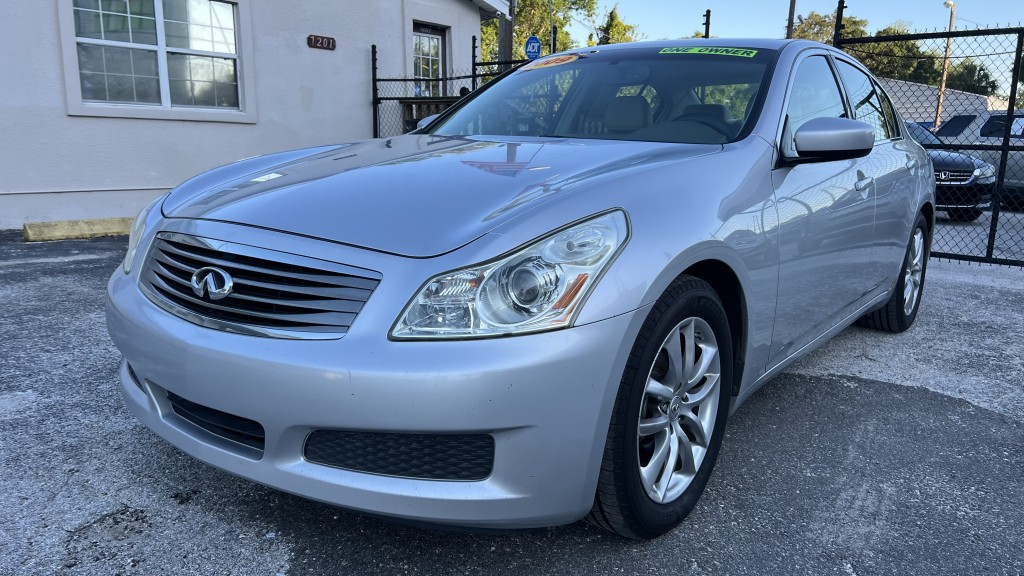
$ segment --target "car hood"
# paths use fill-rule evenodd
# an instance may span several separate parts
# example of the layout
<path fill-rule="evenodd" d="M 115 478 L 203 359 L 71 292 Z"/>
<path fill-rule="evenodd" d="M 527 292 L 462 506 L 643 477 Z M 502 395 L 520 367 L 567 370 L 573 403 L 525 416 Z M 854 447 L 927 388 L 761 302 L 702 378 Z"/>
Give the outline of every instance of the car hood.
<path fill-rule="evenodd" d="M 984 164 L 983 161 L 967 154 L 943 150 L 929 150 L 928 152 L 933 164 L 935 171 L 972 171 Z"/>
<path fill-rule="evenodd" d="M 560 194 L 585 193 L 597 179 L 666 162 L 679 161 L 722 150 L 722 146 L 563 139 L 487 140 L 420 135 L 408 135 L 252 159 L 219 169 L 182 184 L 169 195 L 162 208 L 165 217 L 215 220 L 283 231 L 405 256 L 428 257 L 449 252 L 473 241 L 494 228 Z"/>

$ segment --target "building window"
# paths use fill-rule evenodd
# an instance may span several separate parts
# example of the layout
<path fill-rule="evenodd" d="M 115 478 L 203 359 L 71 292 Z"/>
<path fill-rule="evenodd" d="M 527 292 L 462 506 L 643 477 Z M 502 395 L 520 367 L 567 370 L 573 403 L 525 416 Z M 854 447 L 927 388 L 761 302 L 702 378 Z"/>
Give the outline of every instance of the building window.
<path fill-rule="evenodd" d="M 68 108 L 71 115 L 88 115 L 253 122 L 255 118 L 243 79 L 247 73 L 240 23 L 248 0 L 229 2 L 218 0 L 63 0 L 61 13 L 68 87 Z M 74 47 L 70 56 L 68 46 Z"/>
<path fill-rule="evenodd" d="M 415 96 L 434 97 L 444 96 L 441 80 L 444 76 L 445 48 L 446 29 L 419 23 L 414 23 L 413 32 L 413 78 L 430 80 L 432 81 L 415 82 Z"/>

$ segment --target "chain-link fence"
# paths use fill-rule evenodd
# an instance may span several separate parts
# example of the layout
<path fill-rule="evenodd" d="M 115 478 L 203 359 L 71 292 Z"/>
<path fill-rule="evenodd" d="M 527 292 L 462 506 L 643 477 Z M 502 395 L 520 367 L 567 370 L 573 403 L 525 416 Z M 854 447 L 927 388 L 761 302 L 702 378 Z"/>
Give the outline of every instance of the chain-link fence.
<path fill-rule="evenodd" d="M 469 69 L 447 71 L 444 76 L 437 78 L 418 77 L 384 78 L 377 77 L 377 48 L 374 44 L 371 48 L 373 95 L 373 117 L 374 137 L 388 137 L 406 133 L 415 129 L 418 122 L 424 118 L 441 112 L 464 96 L 503 72 L 527 61 L 487 62 L 473 62 Z M 475 59 L 477 50 L 476 41 L 474 36 L 473 54 Z"/>
<path fill-rule="evenodd" d="M 933 247 L 935 256 L 1024 266 L 1024 109 L 1020 109 L 1021 65 L 1024 28 L 1005 28 L 841 39 L 835 44 L 864 63 L 879 79 L 908 124 L 907 132 L 929 150 L 936 176 L 937 222 Z"/>

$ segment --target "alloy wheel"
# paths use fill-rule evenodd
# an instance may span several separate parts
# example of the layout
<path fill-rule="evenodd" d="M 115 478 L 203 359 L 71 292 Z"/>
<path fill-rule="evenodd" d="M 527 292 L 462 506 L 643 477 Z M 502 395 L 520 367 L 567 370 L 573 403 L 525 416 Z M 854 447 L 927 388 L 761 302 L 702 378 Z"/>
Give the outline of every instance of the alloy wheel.
<path fill-rule="evenodd" d="M 664 340 L 649 372 L 639 415 L 637 435 L 640 480 L 647 495 L 656 503 L 664 504 L 676 500 L 688 487 L 702 464 L 714 431 L 721 390 L 721 363 L 716 336 L 707 322 L 698 317 L 690 317 L 675 326 Z"/>
<path fill-rule="evenodd" d="M 924 265 L 925 250 L 924 233 L 921 228 L 916 228 L 911 240 L 910 253 L 905 266 L 904 274 L 905 278 L 904 293 L 904 313 L 908 316 L 912 314 L 920 296 Z"/>

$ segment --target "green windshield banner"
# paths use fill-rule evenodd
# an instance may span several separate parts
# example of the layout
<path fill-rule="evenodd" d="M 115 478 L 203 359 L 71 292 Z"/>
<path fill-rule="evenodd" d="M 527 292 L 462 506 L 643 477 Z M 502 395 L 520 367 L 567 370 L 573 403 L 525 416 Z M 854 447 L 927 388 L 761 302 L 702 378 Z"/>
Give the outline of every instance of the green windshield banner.
<path fill-rule="evenodd" d="M 754 57 L 758 51 L 749 49 L 718 47 L 670 47 L 661 49 L 659 53 L 664 54 L 706 54 L 732 56 L 750 58 Z"/>

